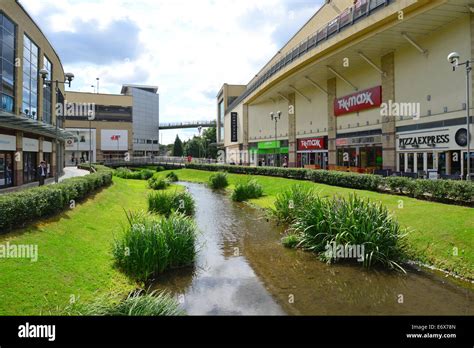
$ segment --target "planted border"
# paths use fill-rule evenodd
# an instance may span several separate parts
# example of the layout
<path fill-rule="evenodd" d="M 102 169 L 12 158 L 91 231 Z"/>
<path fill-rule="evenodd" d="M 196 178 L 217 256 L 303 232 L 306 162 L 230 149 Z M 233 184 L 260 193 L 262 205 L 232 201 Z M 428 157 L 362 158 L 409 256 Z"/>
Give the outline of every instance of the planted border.
<path fill-rule="evenodd" d="M 447 180 L 432 180 L 391 177 L 386 178 L 376 175 L 351 173 L 322 170 L 314 170 L 294 168 L 254 167 L 222 165 L 208 164 L 192 164 L 186 164 L 186 168 L 191 169 L 210 171 L 225 171 L 229 173 L 238 174 L 260 175 L 310 181 L 329 185 L 385 193 L 402 195 L 415 198 L 450 204 L 459 204 L 469 206 L 474 206 L 474 182 Z"/>
<path fill-rule="evenodd" d="M 59 213 L 70 207 L 71 203 L 81 201 L 100 188 L 108 186 L 112 183 L 112 170 L 104 166 L 96 165 L 93 167 L 96 172 L 82 177 L 78 177 L 67 179 L 58 184 L 32 188 L 23 191 L 4 194 L 0 195 L 0 210 L 1 214 L 0 223 L 0 234 L 3 234 L 13 229 L 22 227 L 29 223 L 33 222 L 40 219 L 49 217 Z"/>

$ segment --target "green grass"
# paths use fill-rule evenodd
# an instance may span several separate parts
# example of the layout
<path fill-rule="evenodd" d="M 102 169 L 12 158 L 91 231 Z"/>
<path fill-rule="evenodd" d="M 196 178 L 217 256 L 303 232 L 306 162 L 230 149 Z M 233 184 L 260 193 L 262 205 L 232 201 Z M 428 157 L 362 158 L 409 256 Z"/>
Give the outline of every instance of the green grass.
<path fill-rule="evenodd" d="M 331 197 L 335 195 L 346 197 L 355 192 L 359 197 L 368 198 L 375 202 L 380 202 L 394 214 L 402 227 L 410 229 L 407 238 L 409 256 L 414 259 L 452 271 L 469 278 L 474 279 L 474 221 L 474 209 L 465 207 L 425 201 L 401 196 L 383 194 L 367 191 L 350 189 L 282 178 L 259 176 L 254 176 L 262 186 L 264 190 L 264 197 L 250 200 L 251 203 L 263 208 L 272 208 L 277 194 L 291 187 L 296 183 L 315 189 L 322 196 Z M 180 180 L 201 183 L 207 183 L 212 172 L 184 169 L 179 171 Z M 228 174 L 229 185 L 228 190 L 232 190 L 237 182 L 242 180 L 243 175 Z M 167 175 L 165 171 L 159 175 Z"/>
<path fill-rule="evenodd" d="M 38 245 L 38 262 L 22 259 L 0 259 L 0 315 L 45 315 L 67 306 L 70 300 L 79 298 L 82 303 L 92 302 L 98 296 L 116 291 L 126 295 L 137 286 L 113 266 L 112 245 L 114 238 L 128 221 L 123 210 L 147 209 L 147 194 L 146 181 L 137 181 L 114 178 L 114 185 L 102 191 L 75 208 L 53 218 L 12 233 L 0 237 L 0 244 L 34 244 Z"/>

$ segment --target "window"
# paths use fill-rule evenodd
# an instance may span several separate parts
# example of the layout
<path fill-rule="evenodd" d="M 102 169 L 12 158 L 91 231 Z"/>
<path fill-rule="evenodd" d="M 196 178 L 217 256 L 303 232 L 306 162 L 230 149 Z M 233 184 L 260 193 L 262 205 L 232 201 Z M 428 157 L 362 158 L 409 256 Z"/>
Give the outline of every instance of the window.
<path fill-rule="evenodd" d="M 37 112 L 38 102 L 38 47 L 24 34 L 24 43 L 23 66 L 23 99 L 22 112 L 28 117 L 37 120 L 38 118 Z"/>
<path fill-rule="evenodd" d="M 45 123 L 52 124 L 52 86 L 51 84 L 43 87 L 43 122 Z M 48 71 L 48 78 L 49 80 L 53 80 L 52 71 L 52 65 L 50 61 L 45 57 L 44 56 L 43 64 L 43 68 Z"/>
<path fill-rule="evenodd" d="M 14 112 L 15 88 L 15 71 L 14 67 L 16 50 L 15 49 L 15 24 L 12 22 L 4 15 L 0 11 L 0 92 L 1 98 L 0 109 L 10 112 Z"/>

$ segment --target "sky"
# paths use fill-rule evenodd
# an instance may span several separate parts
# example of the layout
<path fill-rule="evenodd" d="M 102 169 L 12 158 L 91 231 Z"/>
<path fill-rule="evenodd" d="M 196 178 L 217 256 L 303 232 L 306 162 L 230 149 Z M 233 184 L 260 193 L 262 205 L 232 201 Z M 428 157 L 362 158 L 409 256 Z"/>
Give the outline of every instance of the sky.
<path fill-rule="evenodd" d="M 66 72 L 73 72 L 76 76 L 71 90 L 93 92 L 96 78 L 100 77 L 100 93 L 120 94 L 122 84 L 130 83 L 159 86 L 160 99 L 160 122 L 181 122 L 197 120 L 215 120 L 217 111 L 216 96 L 223 83 L 246 84 L 323 4 L 322 0 L 61 0 L 19 0 L 42 29 L 60 56 Z M 178 134 L 183 141 L 197 134 L 198 130 L 171 130 L 162 132 L 162 144 L 172 143 Z"/>

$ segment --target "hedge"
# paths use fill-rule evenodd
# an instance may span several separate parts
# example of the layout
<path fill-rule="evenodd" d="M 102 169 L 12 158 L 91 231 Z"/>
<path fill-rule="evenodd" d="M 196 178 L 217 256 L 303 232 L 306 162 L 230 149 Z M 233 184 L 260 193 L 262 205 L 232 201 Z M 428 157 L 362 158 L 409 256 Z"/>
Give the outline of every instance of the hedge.
<path fill-rule="evenodd" d="M 474 205 L 474 182 L 447 180 L 436 180 L 414 179 L 403 177 L 384 177 L 377 175 L 352 173 L 333 171 L 290 168 L 260 167 L 254 167 L 208 164 L 196 164 L 192 163 L 186 165 L 186 168 L 193 169 L 211 171 L 225 171 L 229 173 L 238 174 L 260 175 L 312 181 L 318 183 L 342 187 L 410 196 L 410 197 L 452 204 L 452 203 L 466 205 L 470 206 Z"/>
<path fill-rule="evenodd" d="M 67 179 L 58 184 L 32 188 L 18 192 L 4 194 L 0 195 L 0 234 L 6 233 L 10 230 L 24 226 L 30 222 L 57 214 L 70 206 L 72 201 L 77 202 L 85 198 L 91 193 L 112 183 L 112 170 L 104 166 L 94 165 L 96 172 L 82 177 L 78 177 Z M 83 169 L 89 168 L 84 166 Z"/>

